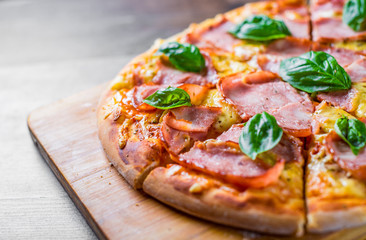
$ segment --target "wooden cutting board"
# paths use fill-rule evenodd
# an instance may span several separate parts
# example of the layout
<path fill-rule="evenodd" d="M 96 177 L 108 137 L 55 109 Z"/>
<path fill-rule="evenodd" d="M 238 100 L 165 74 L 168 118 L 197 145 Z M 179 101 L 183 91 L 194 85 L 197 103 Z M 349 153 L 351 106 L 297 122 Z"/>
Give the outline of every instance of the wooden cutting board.
<path fill-rule="evenodd" d="M 28 124 L 33 140 L 50 167 L 77 207 L 100 239 L 215 239 L 294 239 L 267 236 L 223 226 L 205 221 L 188 215 L 171 208 L 155 200 L 142 192 L 132 189 L 109 163 L 105 156 L 97 136 L 96 113 L 96 106 L 102 91 L 107 85 L 103 85 L 92 89 L 36 110 L 29 115 Z M 366 226 L 324 235 L 307 235 L 299 239 L 324 239 L 331 240 L 335 239 L 350 240 L 366 239 Z"/>

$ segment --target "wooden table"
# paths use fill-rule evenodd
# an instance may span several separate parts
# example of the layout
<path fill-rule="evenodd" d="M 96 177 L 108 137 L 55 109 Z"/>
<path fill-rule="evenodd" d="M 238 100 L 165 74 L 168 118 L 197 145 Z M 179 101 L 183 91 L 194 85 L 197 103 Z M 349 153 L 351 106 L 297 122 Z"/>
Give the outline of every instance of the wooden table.
<path fill-rule="evenodd" d="M 36 108 L 110 80 L 129 59 L 148 48 L 156 37 L 167 37 L 182 30 L 192 22 L 198 22 L 207 18 L 241 5 L 246 1 L 232 0 L 136 0 L 66 0 L 62 1 L 50 0 L 0 0 L 0 157 L 0 239 L 95 239 L 95 236 L 43 160 L 29 135 L 26 123 L 27 115 Z"/>

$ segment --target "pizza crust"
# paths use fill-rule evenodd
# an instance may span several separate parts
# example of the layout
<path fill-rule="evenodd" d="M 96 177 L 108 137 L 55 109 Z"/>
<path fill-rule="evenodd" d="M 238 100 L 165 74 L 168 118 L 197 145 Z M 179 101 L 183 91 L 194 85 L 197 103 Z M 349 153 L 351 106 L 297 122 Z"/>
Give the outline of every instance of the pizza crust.
<path fill-rule="evenodd" d="M 241 228 L 266 233 L 280 235 L 294 235 L 299 236 L 303 235 L 305 222 L 303 212 L 294 210 L 292 211 L 283 207 L 266 205 L 266 199 L 262 198 L 256 203 L 252 202 L 249 195 L 241 198 L 232 198 L 228 192 L 216 187 L 211 187 L 202 193 L 193 193 L 186 191 L 187 187 L 191 189 L 193 185 L 187 182 L 182 178 L 172 178 L 172 173 L 166 168 L 160 167 L 153 170 L 147 177 L 143 184 L 143 190 L 153 197 L 173 207 L 182 211 L 201 218 L 229 226 Z"/>
<path fill-rule="evenodd" d="M 140 189 L 143 181 L 151 170 L 160 165 L 160 159 L 147 158 L 142 151 L 134 151 L 142 148 L 147 150 L 149 154 L 153 155 L 161 150 L 153 147 L 153 143 L 150 144 L 148 141 L 142 141 L 136 140 L 132 141 L 128 141 L 124 149 L 119 148 L 119 132 L 121 124 L 120 122 L 113 119 L 113 114 L 108 114 L 107 103 L 114 92 L 108 89 L 103 95 L 100 101 L 97 112 L 98 126 L 98 135 L 107 157 L 112 164 L 133 188 Z M 127 154 L 131 154 L 131 158 L 123 157 Z"/>
<path fill-rule="evenodd" d="M 308 199 L 308 205 L 309 211 L 307 215 L 307 231 L 311 233 L 325 233 L 341 229 L 355 227 L 362 225 L 366 223 L 366 201 L 358 199 L 339 199 L 329 200 L 331 199 L 323 200 L 315 198 L 312 199 Z"/>

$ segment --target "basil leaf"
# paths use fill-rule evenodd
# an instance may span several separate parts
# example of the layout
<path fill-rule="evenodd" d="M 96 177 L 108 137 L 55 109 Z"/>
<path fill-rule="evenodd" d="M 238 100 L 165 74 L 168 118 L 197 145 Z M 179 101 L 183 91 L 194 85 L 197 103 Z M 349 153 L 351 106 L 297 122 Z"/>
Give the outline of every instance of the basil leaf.
<path fill-rule="evenodd" d="M 252 159 L 255 160 L 258 154 L 269 150 L 276 146 L 281 139 L 283 131 L 278 125 L 276 119 L 271 115 L 265 112 L 261 114 L 257 114 L 250 119 L 244 126 L 243 130 L 239 138 L 239 144 L 242 151 Z"/>
<path fill-rule="evenodd" d="M 167 88 L 162 90 L 158 90 L 154 93 L 143 100 L 143 102 L 156 108 L 161 109 L 168 109 L 175 108 L 183 106 L 191 106 L 191 102 L 190 97 L 188 93 L 182 89 L 168 86 L 170 87 Z"/>
<path fill-rule="evenodd" d="M 181 44 L 177 42 L 171 42 L 162 45 L 154 55 L 159 55 L 164 54 L 168 57 L 171 64 L 177 69 L 182 71 L 195 72 L 199 72 L 205 68 L 205 60 L 197 47 L 193 45 L 186 43 Z"/>
<path fill-rule="evenodd" d="M 244 20 L 243 22 L 235 26 L 232 30 L 228 31 L 237 38 L 242 39 L 246 39 L 258 41 L 267 41 L 275 39 L 285 38 L 287 36 L 292 35 L 288 29 L 283 21 L 279 20 L 275 20 L 265 15 L 253 15 Z"/>
<path fill-rule="evenodd" d="M 346 24 L 355 31 L 362 31 L 366 30 L 366 0 L 350 0 L 345 3 L 343 10 L 343 22 Z"/>
<path fill-rule="evenodd" d="M 318 92 L 324 92 L 341 90 L 345 90 L 351 88 L 351 79 L 345 70 L 339 65 L 334 57 L 324 52 L 317 52 L 311 51 L 302 55 L 281 61 L 279 73 L 283 80 L 287 82 L 296 88 L 309 93 Z"/>
<path fill-rule="evenodd" d="M 357 119 L 348 119 L 348 118 L 344 116 L 344 117 L 337 119 L 337 120 L 334 127 L 336 132 L 350 147 L 352 151 L 355 155 L 358 155 L 360 149 L 364 147 L 366 143 L 366 128 L 365 124 Z"/>

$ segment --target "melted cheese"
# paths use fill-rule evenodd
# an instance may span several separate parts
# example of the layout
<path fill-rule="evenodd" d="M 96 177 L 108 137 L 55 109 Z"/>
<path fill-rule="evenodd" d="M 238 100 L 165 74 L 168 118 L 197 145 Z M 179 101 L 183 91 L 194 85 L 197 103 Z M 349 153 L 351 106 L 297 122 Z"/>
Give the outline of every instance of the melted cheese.
<path fill-rule="evenodd" d="M 343 117 L 341 116 L 346 116 L 349 118 L 354 118 L 352 115 L 345 111 L 339 108 L 333 107 L 330 106 L 324 103 L 322 103 L 317 109 L 314 113 L 314 117 L 320 124 L 320 128 L 321 132 L 326 133 L 327 133 L 332 130 L 334 130 L 334 125 L 338 118 Z"/>
<path fill-rule="evenodd" d="M 356 83 L 352 85 L 359 93 L 357 97 L 357 107 L 354 113 L 356 117 L 361 118 L 366 118 L 366 83 Z"/>
<path fill-rule="evenodd" d="M 252 68 L 246 63 L 237 59 L 234 55 L 230 54 L 225 54 L 227 55 L 212 55 L 212 62 L 219 76 L 222 77 L 235 73 L 240 72 L 247 72 L 252 71 Z"/>
<path fill-rule="evenodd" d="M 366 41 L 350 41 L 346 42 L 339 42 L 334 44 L 335 47 L 339 48 L 343 48 L 356 51 L 361 51 L 366 50 Z"/>
<path fill-rule="evenodd" d="M 138 58 L 137 61 L 133 62 L 125 67 L 127 68 L 122 70 L 120 74 L 113 80 L 111 87 L 112 90 L 131 89 L 135 84 L 135 76 L 137 75 L 142 78 L 143 82 L 146 83 L 151 82 L 153 78 L 157 72 L 157 68 L 156 63 L 159 58 L 151 54 L 150 55 Z"/>
<path fill-rule="evenodd" d="M 226 103 L 224 99 L 217 89 L 214 89 L 209 91 L 207 95 L 202 104 L 203 106 L 216 107 L 221 107 L 221 113 L 217 119 L 214 123 L 213 126 L 217 132 L 221 132 L 225 131 L 230 128 L 233 124 L 241 122 L 241 118 L 233 107 L 227 103 Z"/>

